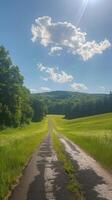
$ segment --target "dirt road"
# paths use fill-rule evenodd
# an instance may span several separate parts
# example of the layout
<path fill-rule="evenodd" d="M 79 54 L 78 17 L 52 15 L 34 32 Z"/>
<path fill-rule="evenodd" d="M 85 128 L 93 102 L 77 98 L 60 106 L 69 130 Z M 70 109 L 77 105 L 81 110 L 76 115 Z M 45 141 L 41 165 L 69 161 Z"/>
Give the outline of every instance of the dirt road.
<path fill-rule="evenodd" d="M 67 176 L 64 171 L 60 163 L 57 158 L 56 154 L 53 147 L 50 134 L 44 139 L 44 140 L 40 147 L 33 155 L 33 156 L 25 170 L 18 186 L 15 188 L 10 197 L 9 200 L 78 200 L 75 198 L 75 194 L 67 190 L 67 180 L 68 182 Z M 60 142 L 64 145 L 65 153 L 69 155 L 70 159 L 71 159 L 76 172 L 77 179 L 81 185 L 85 195 L 85 200 L 112 200 L 112 175 L 101 167 L 97 162 L 75 144 L 63 136 L 58 134 Z"/>
<path fill-rule="evenodd" d="M 87 200 L 112 200 L 112 174 L 111 174 L 105 170 L 92 158 L 88 155 L 81 149 L 75 144 L 71 142 L 71 141 L 64 137 L 59 137 L 61 141 L 65 148 L 65 150 L 69 155 L 70 156 L 77 171 L 77 177 L 84 190 L 85 194 Z"/>
<path fill-rule="evenodd" d="M 10 196 L 9 200 L 59 200 L 75 200 L 73 193 L 71 193 L 66 189 L 67 179 L 67 178 L 61 167 L 61 166 L 53 149 L 50 135 L 48 135 L 43 142 L 40 147 L 40 149 L 35 152 L 28 166 L 25 170 L 22 178 L 21 179 L 19 184 L 12 193 L 11 198 Z"/>

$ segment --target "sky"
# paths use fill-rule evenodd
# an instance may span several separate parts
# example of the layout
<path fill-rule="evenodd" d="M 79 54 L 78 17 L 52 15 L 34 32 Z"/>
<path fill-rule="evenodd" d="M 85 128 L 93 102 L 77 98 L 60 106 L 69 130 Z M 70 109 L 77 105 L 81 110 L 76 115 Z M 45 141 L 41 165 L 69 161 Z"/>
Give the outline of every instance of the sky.
<path fill-rule="evenodd" d="M 24 77 L 24 83 L 26 87 L 30 89 L 31 92 L 42 92 L 60 90 L 74 91 L 92 93 L 108 93 L 112 88 L 112 0 L 18 0 L 0 0 L 0 45 L 4 45 L 9 52 L 14 64 L 18 65 L 20 71 Z"/>

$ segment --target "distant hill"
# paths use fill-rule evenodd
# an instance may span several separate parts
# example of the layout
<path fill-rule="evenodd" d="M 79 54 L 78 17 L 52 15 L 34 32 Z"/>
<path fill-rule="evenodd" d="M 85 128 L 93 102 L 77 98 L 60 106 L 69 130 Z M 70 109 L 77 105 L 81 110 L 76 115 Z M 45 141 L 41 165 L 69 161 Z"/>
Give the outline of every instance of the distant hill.
<path fill-rule="evenodd" d="M 84 103 L 82 104 L 89 102 L 95 102 L 109 96 L 108 94 L 92 94 L 76 92 L 66 91 L 51 91 L 53 92 L 48 92 L 32 94 L 32 97 L 43 101 L 45 104 L 47 108 L 49 114 L 65 114 L 66 107 L 72 104 L 79 104 Z"/>
<path fill-rule="evenodd" d="M 38 93 L 32 94 L 32 95 L 37 97 L 46 99 L 48 98 L 52 100 L 54 99 L 57 100 L 63 100 L 68 99 L 66 100 L 73 98 L 71 99 L 76 99 L 80 100 L 79 99 L 81 100 L 81 98 L 86 99 L 94 99 L 98 98 L 97 99 L 101 98 L 105 96 L 108 96 L 108 94 L 97 94 L 83 93 L 79 92 L 65 91 L 50 91 L 52 92 L 48 92 Z"/>

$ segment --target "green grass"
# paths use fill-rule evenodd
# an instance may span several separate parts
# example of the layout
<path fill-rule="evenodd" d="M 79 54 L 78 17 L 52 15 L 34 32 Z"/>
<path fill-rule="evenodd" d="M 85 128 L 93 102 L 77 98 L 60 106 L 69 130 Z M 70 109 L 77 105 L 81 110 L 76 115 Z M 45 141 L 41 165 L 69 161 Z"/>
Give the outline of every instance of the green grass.
<path fill-rule="evenodd" d="M 16 183 L 17 176 L 18 177 L 19 177 L 25 165 L 28 161 L 32 154 L 39 145 L 45 136 L 48 130 L 48 121 L 46 117 L 43 121 L 36 123 L 31 123 L 31 124 L 21 128 L 10 128 L 0 132 L 0 200 L 3 200 L 6 195 L 8 194 L 11 189 L 12 185 Z"/>
<path fill-rule="evenodd" d="M 112 170 L 112 113 L 108 113 L 110 114 L 105 114 L 88 117 L 80 118 L 71 120 L 67 120 L 62 116 L 52 116 L 52 119 L 54 123 L 54 125 L 58 132 L 62 133 L 71 140 L 75 143 L 77 144 L 91 155 L 98 161 L 106 168 L 110 170 Z"/>
<path fill-rule="evenodd" d="M 65 154 L 65 151 L 63 146 L 59 140 L 58 136 L 55 134 L 57 133 L 52 130 L 52 126 L 50 129 L 50 131 L 52 138 L 54 148 L 57 154 L 58 160 L 60 160 L 61 163 L 64 170 L 67 175 L 68 179 L 67 189 L 74 193 L 75 198 L 78 200 L 83 200 L 85 199 L 83 195 L 83 193 L 81 189 L 80 185 L 77 180 L 73 166 L 71 161 L 67 154 Z"/>

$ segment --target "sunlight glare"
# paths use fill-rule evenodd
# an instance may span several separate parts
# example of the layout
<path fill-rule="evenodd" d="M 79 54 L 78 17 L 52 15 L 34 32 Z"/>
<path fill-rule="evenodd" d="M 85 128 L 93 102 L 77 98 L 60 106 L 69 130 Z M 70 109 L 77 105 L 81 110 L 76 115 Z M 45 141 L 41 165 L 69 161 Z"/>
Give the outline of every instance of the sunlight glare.
<path fill-rule="evenodd" d="M 79 12 L 77 21 L 76 25 L 78 26 L 81 20 L 81 19 L 83 16 L 87 7 L 89 0 L 83 0 L 81 7 Z"/>

